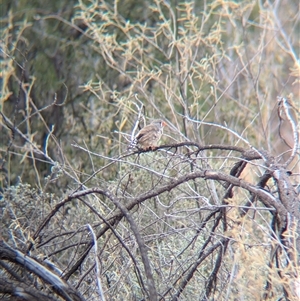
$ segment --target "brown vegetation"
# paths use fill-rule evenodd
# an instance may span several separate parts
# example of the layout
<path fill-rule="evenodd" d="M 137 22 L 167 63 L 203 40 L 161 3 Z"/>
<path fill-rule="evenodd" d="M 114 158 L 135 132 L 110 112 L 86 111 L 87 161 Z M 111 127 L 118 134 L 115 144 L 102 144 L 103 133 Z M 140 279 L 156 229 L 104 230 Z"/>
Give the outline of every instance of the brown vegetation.
<path fill-rule="evenodd" d="M 1 114 L 0 161 L 1 174 L 0 299 L 6 300 L 298 300 L 300 296 L 299 256 L 300 252 L 299 145 L 299 43 L 297 33 L 300 24 L 297 1 L 258 2 L 253 0 L 241 1 L 112 1 L 52 1 L 42 6 L 31 1 L 11 1 L 5 0 L 1 12 Z M 156 150 L 127 149 L 133 133 L 154 119 L 161 119 L 167 124 L 160 144 Z"/>

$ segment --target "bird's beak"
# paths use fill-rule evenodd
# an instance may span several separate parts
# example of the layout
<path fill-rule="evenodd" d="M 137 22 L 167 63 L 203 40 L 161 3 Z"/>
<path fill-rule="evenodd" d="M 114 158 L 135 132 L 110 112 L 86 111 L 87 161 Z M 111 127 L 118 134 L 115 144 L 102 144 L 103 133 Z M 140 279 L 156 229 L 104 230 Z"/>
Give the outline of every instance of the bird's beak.
<path fill-rule="evenodd" d="M 163 127 L 167 126 L 167 123 L 163 121 L 162 120 L 162 125 Z"/>

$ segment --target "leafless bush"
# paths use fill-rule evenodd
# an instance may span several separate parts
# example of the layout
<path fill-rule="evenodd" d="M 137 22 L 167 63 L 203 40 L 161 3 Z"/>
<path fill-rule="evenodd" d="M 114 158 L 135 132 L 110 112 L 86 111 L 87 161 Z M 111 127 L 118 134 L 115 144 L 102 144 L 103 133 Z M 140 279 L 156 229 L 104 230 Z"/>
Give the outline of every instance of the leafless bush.
<path fill-rule="evenodd" d="M 296 2 L 258 3 L 250 0 L 239 3 L 221 1 L 170 4 L 166 1 L 145 2 L 133 9 L 138 18 L 126 10 L 128 3 L 101 1 L 78 2 L 71 22 L 56 15 L 39 16 L 38 21 L 45 26 L 49 20 L 62 23 L 80 35 L 80 42 L 74 51 L 97 70 L 86 80 L 82 61 L 78 62 L 77 73 L 82 82 L 75 92 L 63 85 L 66 95 L 53 93 L 51 100 L 38 107 L 34 93 L 35 80 L 27 76 L 26 62 L 19 64 L 20 74 L 12 66 L 17 47 L 10 52 L 8 39 L 3 39 L 4 71 L 7 81 L 3 80 L 2 111 L 3 142 L 1 167 L 4 190 L 1 205 L 1 222 L 4 228 L 0 245 L 0 297 L 31 300 L 297 300 L 300 296 L 299 264 L 300 244 L 299 167 L 299 129 L 297 103 L 299 96 L 299 62 L 296 56 L 296 28 L 299 24 L 299 14 L 295 13 Z M 153 118 L 162 118 L 168 125 L 159 147 L 155 150 L 127 149 L 133 129 L 137 130 Z M 57 107 L 64 118 L 51 127 L 47 111 Z M 25 24 L 15 45 L 30 35 Z M 80 115 L 76 109 L 76 99 L 80 94 Z M 45 133 L 42 146 L 39 142 L 40 131 Z M 10 97 L 14 97 L 13 107 L 9 107 Z M 2 34 L 9 37 L 9 29 Z M 18 82 L 18 90 L 12 89 Z"/>

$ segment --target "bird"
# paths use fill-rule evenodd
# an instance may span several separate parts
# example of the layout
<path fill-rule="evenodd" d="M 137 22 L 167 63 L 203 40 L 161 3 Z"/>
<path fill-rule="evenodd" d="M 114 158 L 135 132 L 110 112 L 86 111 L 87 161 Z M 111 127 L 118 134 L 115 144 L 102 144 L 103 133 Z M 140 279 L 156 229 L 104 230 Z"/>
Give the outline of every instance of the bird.
<path fill-rule="evenodd" d="M 130 148 L 138 147 L 144 150 L 152 150 L 156 149 L 159 141 L 163 133 L 163 129 L 166 124 L 164 121 L 160 120 L 154 120 L 154 121 L 147 125 L 139 131 L 132 141 L 129 147 Z"/>

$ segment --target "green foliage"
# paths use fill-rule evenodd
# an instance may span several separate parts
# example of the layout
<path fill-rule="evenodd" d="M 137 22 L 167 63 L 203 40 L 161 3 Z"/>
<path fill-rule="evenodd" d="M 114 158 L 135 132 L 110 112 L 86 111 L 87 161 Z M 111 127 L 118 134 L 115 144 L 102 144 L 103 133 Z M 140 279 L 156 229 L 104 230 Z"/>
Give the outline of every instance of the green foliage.
<path fill-rule="evenodd" d="M 292 125 L 297 126 L 296 108 L 299 97 L 299 61 L 297 57 L 299 19 L 297 15 L 298 2 L 284 0 L 275 4 L 251 0 L 243 1 L 130 1 L 81 0 L 77 1 L 6 1 L 1 2 L 1 113 L 0 162 L 2 198 L 1 203 L 1 222 L 4 226 L 3 237 L 10 244 L 42 262 L 48 257 L 63 270 L 66 278 L 90 301 L 98 298 L 95 278 L 100 275 L 107 300 L 140 300 L 149 297 L 149 277 L 137 231 L 143 239 L 157 291 L 164 300 L 254 300 L 288 299 L 294 296 L 293 278 L 287 275 L 297 275 L 297 266 L 292 258 L 295 250 L 287 251 L 286 236 L 296 242 L 297 220 L 284 230 L 280 228 L 283 218 L 277 205 L 283 200 L 273 168 L 298 174 L 299 162 L 296 158 L 296 135 Z M 161 144 L 184 144 L 148 152 L 127 150 L 133 128 L 137 130 L 158 117 L 167 123 Z M 88 224 L 96 234 L 101 271 L 96 275 L 92 232 Z M 283 107 L 278 105 L 277 96 L 288 96 L 292 118 L 283 113 Z M 280 201 L 271 207 L 255 189 Z M 247 186 L 236 189 L 232 177 Z M 256 160 L 244 153 L 259 150 Z M 37 283 L 28 278 L 27 286 L 37 288 Z M 0 275 L 11 276 L 8 269 L 3 268 Z M 296 177 L 293 173 L 288 183 L 296 184 Z M 197 172 L 202 174 L 195 178 L 185 179 Z M 240 174 L 233 168 L 242 165 Z M 177 185 L 171 186 L 179 179 L 183 181 Z M 52 293 L 50 285 L 44 291 Z M 286 161 L 288 166 L 277 167 Z M 156 195 L 146 196 L 161 189 Z M 204 173 L 217 175 L 211 178 Z"/>

